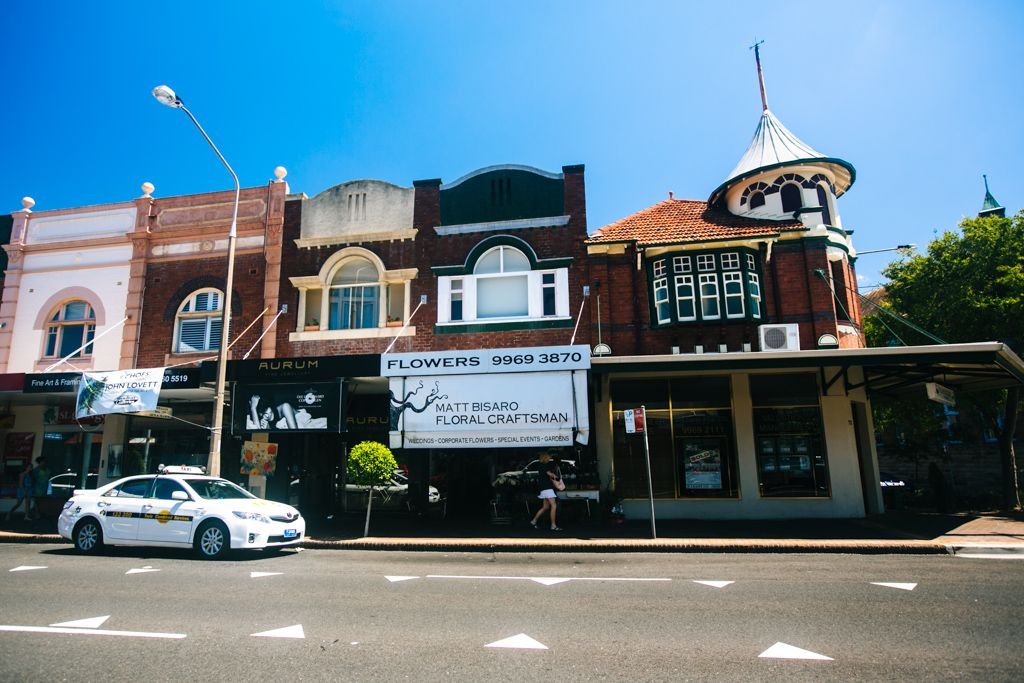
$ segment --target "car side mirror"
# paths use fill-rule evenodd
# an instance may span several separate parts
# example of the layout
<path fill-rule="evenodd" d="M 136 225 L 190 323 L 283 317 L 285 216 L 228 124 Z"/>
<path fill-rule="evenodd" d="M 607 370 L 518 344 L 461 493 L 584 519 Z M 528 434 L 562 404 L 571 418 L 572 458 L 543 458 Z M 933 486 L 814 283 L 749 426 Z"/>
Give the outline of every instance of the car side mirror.
<path fill-rule="evenodd" d="M 189 496 L 186 492 L 180 490 L 172 491 L 171 498 L 172 500 L 185 501 L 191 500 Z"/>

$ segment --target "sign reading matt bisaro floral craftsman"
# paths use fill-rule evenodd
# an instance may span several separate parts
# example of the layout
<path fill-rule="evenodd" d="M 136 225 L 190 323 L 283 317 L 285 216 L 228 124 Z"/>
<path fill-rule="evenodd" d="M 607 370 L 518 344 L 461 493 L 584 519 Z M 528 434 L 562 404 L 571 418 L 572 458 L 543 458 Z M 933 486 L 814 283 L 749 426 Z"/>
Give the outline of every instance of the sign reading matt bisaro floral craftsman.
<path fill-rule="evenodd" d="M 392 447 L 419 448 L 471 448 L 569 446 L 575 440 L 585 444 L 589 433 L 586 373 L 583 368 L 589 367 L 589 350 L 585 347 L 544 347 L 499 350 L 465 351 L 388 355 L 382 357 L 382 370 L 390 375 L 390 427 Z M 415 374 L 429 367 L 431 374 Z"/>

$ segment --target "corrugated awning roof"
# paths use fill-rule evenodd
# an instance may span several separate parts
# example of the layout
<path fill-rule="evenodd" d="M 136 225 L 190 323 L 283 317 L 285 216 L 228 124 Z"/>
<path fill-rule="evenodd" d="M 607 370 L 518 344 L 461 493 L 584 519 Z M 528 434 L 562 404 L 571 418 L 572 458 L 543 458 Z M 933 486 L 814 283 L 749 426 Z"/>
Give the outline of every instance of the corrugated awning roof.
<path fill-rule="evenodd" d="M 866 386 L 871 394 L 900 395 L 919 388 L 925 382 L 936 382 L 967 393 L 1024 384 L 1024 361 L 1004 344 L 996 342 L 963 344 L 949 344 L 929 346 L 762 352 L 692 354 L 647 356 L 597 357 L 592 358 L 592 371 L 598 374 L 644 372 L 684 371 L 688 372 L 765 370 L 774 369 L 821 369 L 825 384 L 831 384 L 851 368 L 863 368 L 864 384 L 846 383 L 850 387 Z M 834 369 L 830 375 L 825 369 Z"/>

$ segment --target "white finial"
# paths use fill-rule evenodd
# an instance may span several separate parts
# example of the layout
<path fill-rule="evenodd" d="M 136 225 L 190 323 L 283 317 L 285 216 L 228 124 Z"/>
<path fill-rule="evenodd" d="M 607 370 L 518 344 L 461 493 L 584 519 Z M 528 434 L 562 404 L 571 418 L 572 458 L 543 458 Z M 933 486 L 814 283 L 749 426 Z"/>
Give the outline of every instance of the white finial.
<path fill-rule="evenodd" d="M 274 174 L 277 179 L 275 182 L 283 182 L 288 172 L 286 168 L 282 166 L 277 166 L 274 170 Z"/>
<path fill-rule="evenodd" d="M 155 189 L 155 187 L 152 183 L 148 182 L 144 182 L 141 186 L 143 193 L 142 198 L 150 198 L 152 193 Z"/>
<path fill-rule="evenodd" d="M 24 196 L 21 201 L 23 207 L 25 212 L 31 212 L 32 206 L 33 208 L 36 203 L 34 199 L 28 196 Z"/>

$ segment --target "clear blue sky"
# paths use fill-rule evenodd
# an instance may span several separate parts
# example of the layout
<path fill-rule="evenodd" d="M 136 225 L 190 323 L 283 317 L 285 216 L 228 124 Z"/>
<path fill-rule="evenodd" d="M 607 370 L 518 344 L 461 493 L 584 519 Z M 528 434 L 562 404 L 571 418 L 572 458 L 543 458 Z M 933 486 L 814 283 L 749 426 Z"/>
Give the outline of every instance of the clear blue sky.
<path fill-rule="evenodd" d="M 824 154 L 845 158 L 857 168 L 857 181 L 838 207 L 859 251 L 927 241 L 981 208 L 984 172 L 997 199 L 1012 213 L 1024 206 L 1024 53 L 1018 43 L 1024 27 L 1024 3 L 1013 1 L 777 2 L 418 2 L 414 1 L 318 2 L 52 2 L 2 2 L 2 173 L 3 211 L 16 211 L 24 194 L 36 198 L 38 210 L 129 200 L 139 195 L 142 181 L 155 183 L 157 197 L 230 188 L 230 179 L 184 115 L 159 105 L 148 93 L 163 82 L 175 89 L 220 147 L 246 186 L 264 184 L 277 164 L 288 167 L 291 191 L 313 195 L 348 179 L 375 178 L 407 186 L 417 179 L 440 177 L 449 182 L 478 167 L 519 162 L 555 172 L 566 164 L 586 164 L 589 229 L 593 230 L 668 197 L 705 199 L 740 159 L 757 125 L 760 108 L 751 43 L 762 38 L 770 108 L 793 133 Z M 858 263 L 862 287 L 879 282 L 879 271 L 894 254 L 863 255 Z"/>

